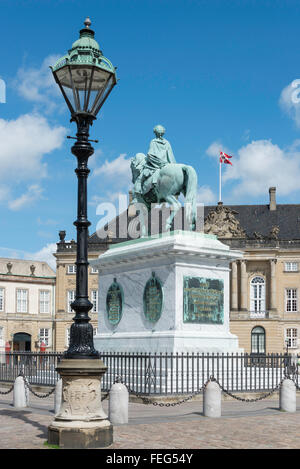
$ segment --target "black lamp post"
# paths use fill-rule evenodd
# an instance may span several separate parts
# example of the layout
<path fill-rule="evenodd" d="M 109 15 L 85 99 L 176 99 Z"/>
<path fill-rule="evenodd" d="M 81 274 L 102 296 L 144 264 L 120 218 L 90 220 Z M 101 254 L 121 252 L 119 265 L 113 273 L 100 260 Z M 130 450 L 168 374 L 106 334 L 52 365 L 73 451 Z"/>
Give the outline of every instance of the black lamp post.
<path fill-rule="evenodd" d="M 80 38 L 74 42 L 68 53 L 63 57 L 51 68 L 55 79 L 60 88 L 71 114 L 71 122 L 75 121 L 77 125 L 76 141 L 71 150 L 78 160 L 78 165 L 75 171 L 78 178 L 78 200 L 77 219 L 74 223 L 77 229 L 76 288 L 75 301 L 70 305 L 75 312 L 74 322 L 71 327 L 69 349 L 64 353 L 64 358 L 77 359 L 83 359 L 100 358 L 94 347 L 93 340 L 93 330 L 88 313 L 93 306 L 88 297 L 88 228 L 90 224 L 87 218 L 87 180 L 89 172 L 88 165 L 88 158 L 93 154 L 94 150 L 89 141 L 89 128 L 112 89 L 116 84 L 116 70 L 108 59 L 104 57 L 94 37 L 94 32 L 90 28 L 91 22 L 88 17 L 84 22 L 85 26 L 80 32 Z"/>

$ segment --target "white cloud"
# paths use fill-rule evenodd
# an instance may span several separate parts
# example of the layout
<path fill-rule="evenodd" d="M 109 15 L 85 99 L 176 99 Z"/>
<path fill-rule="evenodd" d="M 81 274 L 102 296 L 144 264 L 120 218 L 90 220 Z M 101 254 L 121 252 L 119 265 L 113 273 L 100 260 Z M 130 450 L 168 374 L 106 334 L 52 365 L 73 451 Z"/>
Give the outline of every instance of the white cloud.
<path fill-rule="evenodd" d="M 124 178 L 129 181 L 131 175 L 130 164 L 131 160 L 126 158 L 126 153 L 120 155 L 120 156 L 111 161 L 105 160 L 104 164 L 100 167 L 95 169 L 93 172 L 93 176 L 97 176 L 102 175 L 106 178 L 108 178 L 111 180 L 116 180 L 116 178 Z"/>
<path fill-rule="evenodd" d="M 0 119 L 0 164 L 1 168 L 0 179 L 0 202 L 8 201 L 10 208 L 15 209 L 19 206 L 25 206 L 26 201 L 30 202 L 39 195 L 39 188 L 36 184 L 39 180 L 47 175 L 47 166 L 44 160 L 44 156 L 61 147 L 67 130 L 61 126 L 50 126 L 46 118 L 38 114 L 26 114 L 20 116 L 14 120 L 8 120 Z M 11 194 L 18 189 L 18 184 L 26 182 L 34 183 L 29 188 L 26 194 L 18 195 Z"/>
<path fill-rule="evenodd" d="M 0 247 L 0 256 L 3 257 L 28 260 L 34 260 L 47 262 L 53 270 L 56 270 L 56 259 L 52 254 L 56 252 L 57 247 L 56 243 L 49 243 L 37 252 L 30 252 L 22 250 L 8 248 L 4 247 Z"/>
<path fill-rule="evenodd" d="M 10 209 L 15 211 L 19 210 L 25 206 L 31 205 L 33 202 L 41 198 L 43 190 L 38 184 L 34 184 L 30 186 L 29 186 L 26 192 L 19 197 L 14 200 L 9 201 L 8 205 Z"/>
<path fill-rule="evenodd" d="M 51 112 L 57 108 L 56 97 L 61 101 L 60 107 L 63 104 L 62 97 L 58 86 L 55 81 L 51 71 L 49 67 L 54 64 L 59 59 L 60 55 L 50 55 L 45 58 L 40 68 L 28 67 L 23 67 L 18 70 L 16 79 L 14 84 L 17 89 L 19 94 L 25 99 L 32 102 L 37 105 L 43 107 L 44 111 Z"/>
<path fill-rule="evenodd" d="M 300 127 L 300 101 L 299 96 L 300 90 L 299 86 L 300 84 L 300 80 L 294 80 L 282 90 L 279 100 L 279 104 L 282 110 L 293 119 L 297 127 Z"/>
<path fill-rule="evenodd" d="M 206 205 L 207 203 L 207 205 L 216 203 L 216 196 L 215 194 L 209 186 L 205 185 L 198 187 L 197 198 L 197 203 L 202 203 Z"/>
<path fill-rule="evenodd" d="M 287 195 L 299 189 L 300 171 L 300 153 L 297 149 L 299 142 L 292 146 L 286 150 L 281 149 L 278 145 L 272 143 L 271 140 L 259 140 L 251 142 L 247 145 L 240 148 L 232 160 L 233 166 L 227 165 L 223 179 L 224 183 L 236 180 L 237 184 L 230 193 L 234 198 L 238 198 L 242 196 L 255 196 L 267 193 L 267 189 L 272 186 L 276 186 L 280 195 Z"/>
<path fill-rule="evenodd" d="M 34 253 L 28 253 L 28 252 L 24 254 L 24 259 L 32 260 L 43 261 L 47 262 L 53 270 L 56 270 L 56 260 L 54 256 L 53 255 L 54 252 L 56 252 L 57 247 L 56 243 L 48 243 L 47 245 L 40 250 Z"/>
<path fill-rule="evenodd" d="M 132 179 L 130 165 L 131 159 L 126 159 L 126 154 L 120 154 L 118 157 L 111 161 L 106 160 L 101 166 L 95 169 L 92 174 L 92 181 L 94 192 L 96 192 L 99 185 L 101 188 L 101 194 L 94 194 L 89 201 L 90 205 L 96 205 L 100 203 L 105 203 L 109 202 L 116 204 L 121 194 L 127 194 L 132 185 L 131 178 Z M 95 188 L 95 182 L 99 180 L 99 184 Z"/>

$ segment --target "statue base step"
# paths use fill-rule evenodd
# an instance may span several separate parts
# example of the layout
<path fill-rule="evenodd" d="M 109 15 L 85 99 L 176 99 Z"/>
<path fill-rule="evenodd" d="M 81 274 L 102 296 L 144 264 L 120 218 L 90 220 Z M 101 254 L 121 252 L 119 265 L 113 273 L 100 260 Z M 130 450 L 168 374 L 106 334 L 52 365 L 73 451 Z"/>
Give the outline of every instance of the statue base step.
<path fill-rule="evenodd" d="M 103 448 L 109 446 L 113 443 L 113 427 L 107 420 L 104 426 L 104 422 L 94 424 L 90 426 L 83 426 L 83 422 L 78 422 L 77 426 L 75 421 L 69 426 L 65 423 L 60 426 L 53 424 L 48 427 L 48 444 L 52 445 L 56 445 L 63 449 L 82 449 Z"/>

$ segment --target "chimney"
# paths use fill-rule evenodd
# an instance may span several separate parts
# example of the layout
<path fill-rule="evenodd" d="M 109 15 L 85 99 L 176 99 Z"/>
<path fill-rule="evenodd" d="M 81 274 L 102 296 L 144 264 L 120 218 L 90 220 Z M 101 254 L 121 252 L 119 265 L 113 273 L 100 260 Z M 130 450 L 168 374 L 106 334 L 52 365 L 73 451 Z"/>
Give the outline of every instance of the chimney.
<path fill-rule="evenodd" d="M 275 211 L 276 209 L 276 187 L 270 187 L 269 190 L 269 210 L 271 211 Z"/>

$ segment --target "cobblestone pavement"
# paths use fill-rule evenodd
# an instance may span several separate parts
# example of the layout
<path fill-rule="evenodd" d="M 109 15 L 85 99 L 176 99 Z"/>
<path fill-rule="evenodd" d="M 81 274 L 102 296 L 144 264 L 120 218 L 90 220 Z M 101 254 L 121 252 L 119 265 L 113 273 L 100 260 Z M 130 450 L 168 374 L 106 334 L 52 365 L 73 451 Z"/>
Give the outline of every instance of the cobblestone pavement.
<path fill-rule="evenodd" d="M 278 411 L 278 399 L 267 399 L 254 403 L 245 403 L 234 401 L 223 401 L 222 414 L 221 419 L 210 419 L 203 416 L 202 411 L 202 403 L 198 401 L 189 402 L 180 406 L 170 407 L 158 407 L 130 402 L 129 414 L 130 420 L 128 425 L 114 426 L 114 444 L 109 448 L 114 449 L 138 449 L 142 448 L 155 449 L 242 449 L 296 449 L 300 448 L 300 398 L 298 403 L 297 412 L 293 414 Z M 19 449 L 38 449 L 47 448 L 44 444 L 47 439 L 47 428 L 54 418 L 53 407 L 53 396 L 46 399 L 38 399 L 33 396 L 30 397 L 30 407 L 22 410 L 15 410 L 11 404 L 12 397 L 6 396 L 0 396 L 0 449 L 12 448 Z M 108 403 L 104 401 L 103 406 L 106 411 Z"/>

